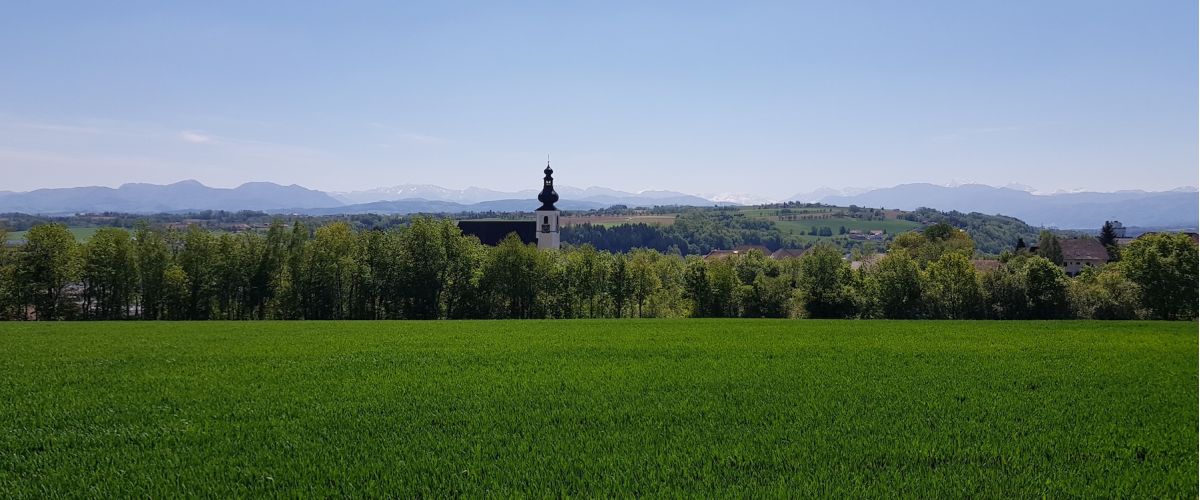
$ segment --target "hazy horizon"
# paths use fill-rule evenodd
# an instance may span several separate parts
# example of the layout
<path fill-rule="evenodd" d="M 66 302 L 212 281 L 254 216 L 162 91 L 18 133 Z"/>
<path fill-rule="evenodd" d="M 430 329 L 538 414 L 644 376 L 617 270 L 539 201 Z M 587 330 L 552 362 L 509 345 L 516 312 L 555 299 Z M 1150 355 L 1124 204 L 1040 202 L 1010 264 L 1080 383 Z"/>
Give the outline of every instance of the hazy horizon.
<path fill-rule="evenodd" d="M 906 183 L 1028 185 L 1038 192 L 1160 190 L 1198 186 L 1196 3 L 1006 2 L 1001 4 L 799 5 L 790 2 L 732 6 L 715 4 L 492 5 L 484 4 L 300 6 L 283 3 L 118 6 L 71 2 L 13 5 L 0 22 L 0 43 L 13 49 L 0 56 L 0 190 L 174 182 L 190 178 L 218 188 L 261 180 L 327 191 L 352 191 L 406 184 L 430 184 L 458 190 L 472 186 L 503 191 L 536 189 L 547 152 L 552 156 L 559 184 L 630 191 L 667 190 L 701 195 L 742 194 L 781 199 L 820 188 L 885 187 Z"/>
<path fill-rule="evenodd" d="M 1134 188 L 1118 190 L 1040 190 L 1035 187 L 1018 183 L 1011 183 L 1007 185 L 994 185 L 982 183 L 953 181 L 946 183 L 941 183 L 922 181 L 915 181 L 886 186 L 823 186 L 805 191 L 798 191 L 782 197 L 773 197 L 756 193 L 735 193 L 691 192 L 667 188 L 639 189 L 625 189 L 602 185 L 592 185 L 584 186 L 555 182 L 560 191 L 564 188 L 583 190 L 612 190 L 637 194 L 653 192 L 675 192 L 683 194 L 713 198 L 718 198 L 722 195 L 742 195 L 748 197 L 762 198 L 762 202 L 786 201 L 793 196 L 825 191 L 830 191 L 840 195 L 845 194 L 859 194 L 875 190 L 892 188 L 904 185 L 930 185 L 950 188 L 969 185 L 984 185 L 995 188 L 1004 188 L 1027 192 L 1038 196 L 1087 192 L 1102 193 L 1113 193 L 1123 191 L 1166 192 L 1187 192 L 1200 191 L 1197 186 L 1177 186 L 1173 188 L 1157 190 L 1149 190 Z M 351 190 L 328 190 L 296 183 L 265 180 L 252 180 L 230 184 L 212 184 L 189 178 L 169 182 L 153 183 L 134 181 L 118 183 L 45 187 L 28 190 L 20 190 L 0 189 L 0 192 L 28 192 L 43 189 L 65 189 L 89 187 L 101 187 L 115 189 L 127 184 L 143 184 L 163 186 L 186 182 L 198 182 L 209 188 L 234 189 L 245 184 L 262 183 L 271 183 L 282 186 L 297 185 L 301 187 L 336 195 L 367 192 L 403 187 L 433 187 L 456 191 L 465 191 L 475 189 L 505 193 L 536 192 L 540 187 L 509 189 L 502 189 L 476 185 L 452 185 L 408 183 Z"/>

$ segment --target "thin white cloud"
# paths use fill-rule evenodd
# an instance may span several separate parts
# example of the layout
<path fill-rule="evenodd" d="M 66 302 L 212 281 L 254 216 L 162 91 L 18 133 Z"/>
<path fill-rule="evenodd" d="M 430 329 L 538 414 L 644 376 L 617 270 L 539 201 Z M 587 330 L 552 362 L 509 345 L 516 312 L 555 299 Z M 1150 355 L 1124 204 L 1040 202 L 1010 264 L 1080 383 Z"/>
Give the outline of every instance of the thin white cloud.
<path fill-rule="evenodd" d="M 210 143 L 215 140 L 210 136 L 202 133 L 191 131 L 182 131 L 179 135 L 182 140 L 189 143 L 198 144 Z"/>
<path fill-rule="evenodd" d="M 421 134 L 411 133 L 398 134 L 398 138 L 407 142 L 430 145 L 441 144 L 448 142 L 445 138 Z"/>
<path fill-rule="evenodd" d="M 251 139 L 229 137 L 196 130 L 171 130 L 166 127 L 151 124 L 93 120 L 77 123 L 58 123 L 0 120 L 0 128 L 18 129 L 39 133 L 122 137 L 143 139 L 177 143 L 181 141 L 192 144 L 206 144 L 223 146 L 232 155 L 247 154 L 257 157 L 277 155 L 286 158 L 329 156 L 328 152 L 310 147 Z M 436 138 L 421 136 L 425 140 L 436 140 Z"/>
<path fill-rule="evenodd" d="M 335 153 L 306 146 L 226 136 L 199 129 L 178 128 L 142 123 L 96 120 L 49 123 L 0 116 L 0 189 L 34 189 L 58 184 L 60 179 L 72 179 L 71 183 L 103 185 L 130 181 L 147 182 L 172 182 L 192 177 L 216 185 L 244 183 L 246 170 L 258 172 L 254 177 L 271 176 L 287 182 L 309 182 L 342 164 Z M 6 174 L 18 172 L 26 173 L 16 177 Z"/>

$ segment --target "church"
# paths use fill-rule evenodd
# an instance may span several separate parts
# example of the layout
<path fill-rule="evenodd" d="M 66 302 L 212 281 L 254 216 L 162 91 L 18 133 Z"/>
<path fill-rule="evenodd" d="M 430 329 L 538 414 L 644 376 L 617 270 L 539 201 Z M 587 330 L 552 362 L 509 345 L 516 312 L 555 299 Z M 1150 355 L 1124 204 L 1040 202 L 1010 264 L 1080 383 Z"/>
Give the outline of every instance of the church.
<path fill-rule="evenodd" d="M 560 199 L 553 186 L 553 170 L 548 161 L 544 173 L 542 189 L 537 198 L 541 204 L 534 212 L 535 216 L 533 220 L 520 221 L 506 220 L 466 220 L 457 222 L 463 234 L 476 236 L 483 244 L 496 246 L 510 234 L 515 234 L 526 244 L 537 244 L 538 249 L 560 249 L 560 227 L 559 222 L 560 212 L 554 204 Z"/>

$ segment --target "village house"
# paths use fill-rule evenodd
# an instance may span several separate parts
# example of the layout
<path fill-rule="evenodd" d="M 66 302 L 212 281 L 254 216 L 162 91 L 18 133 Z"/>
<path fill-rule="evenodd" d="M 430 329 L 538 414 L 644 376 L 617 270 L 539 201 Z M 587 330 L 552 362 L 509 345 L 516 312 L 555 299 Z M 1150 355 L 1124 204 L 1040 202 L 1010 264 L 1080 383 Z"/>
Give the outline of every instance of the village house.
<path fill-rule="evenodd" d="M 759 245 L 741 245 L 732 250 L 720 249 L 715 249 L 709 252 L 704 258 L 706 260 L 714 260 L 747 254 L 751 251 L 757 251 L 766 256 L 772 255 L 770 251 L 766 247 Z"/>
<path fill-rule="evenodd" d="M 859 260 L 855 260 L 850 263 L 851 270 L 868 270 L 882 260 L 886 254 L 880 253 L 874 253 Z"/>
<path fill-rule="evenodd" d="M 1107 250 L 1096 238 L 1086 238 L 1065 239 L 1060 242 L 1063 260 L 1062 267 L 1069 276 L 1074 276 L 1078 274 L 1086 267 L 1093 267 L 1105 264 L 1109 258 Z"/>
<path fill-rule="evenodd" d="M 732 250 L 717 249 L 713 249 L 707 254 L 703 258 L 707 261 L 712 261 L 731 257 L 736 255 L 736 251 Z"/>
<path fill-rule="evenodd" d="M 761 245 L 740 245 L 734 249 L 734 252 L 738 254 L 747 254 L 752 251 L 757 251 L 766 256 L 770 256 L 772 252 L 766 247 Z"/>
<path fill-rule="evenodd" d="M 876 241 L 882 240 L 886 238 L 886 234 L 884 230 L 877 229 L 875 230 L 870 230 L 865 232 L 861 230 L 854 229 L 847 232 L 848 238 L 852 240 L 863 241 L 871 240 Z"/>
<path fill-rule="evenodd" d="M 803 256 L 808 251 L 804 249 L 788 248 L 782 248 L 772 253 L 770 257 L 775 260 L 780 260 L 792 258 L 798 258 Z"/>
<path fill-rule="evenodd" d="M 971 263 L 977 273 L 993 272 L 999 269 L 1002 263 L 998 260 L 992 259 L 973 259 Z"/>

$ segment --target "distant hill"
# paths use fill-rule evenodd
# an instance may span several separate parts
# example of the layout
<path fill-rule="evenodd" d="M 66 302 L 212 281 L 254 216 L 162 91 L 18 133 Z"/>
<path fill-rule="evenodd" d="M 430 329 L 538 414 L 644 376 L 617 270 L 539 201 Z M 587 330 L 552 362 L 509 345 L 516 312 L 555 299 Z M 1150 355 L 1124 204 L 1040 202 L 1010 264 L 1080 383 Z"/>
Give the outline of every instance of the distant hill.
<path fill-rule="evenodd" d="M 407 184 L 396 186 L 349 192 L 334 192 L 330 194 L 339 200 L 352 205 L 385 201 L 422 200 L 433 202 L 450 202 L 467 205 L 484 202 L 535 199 L 538 191 L 533 189 L 510 192 L 506 192 L 474 187 L 458 190 L 432 185 Z M 568 186 L 557 186 L 556 190 L 564 200 L 592 203 L 605 207 L 613 205 L 644 206 L 664 205 L 699 206 L 728 205 L 732 203 L 715 201 L 703 197 L 670 191 L 644 191 L 637 193 L 621 191 L 602 187 L 576 188 Z"/>
<path fill-rule="evenodd" d="M 505 192 L 473 187 L 461 190 L 443 188 L 439 186 L 412 184 L 354 192 L 327 193 L 295 185 L 285 186 L 267 182 L 251 182 L 231 189 L 208 187 L 192 179 L 166 185 L 131 183 L 116 188 L 90 187 L 43 189 L 26 192 L 0 191 L 0 213 L 13 212 L 54 215 L 85 212 L 157 213 L 202 210 L 258 210 L 283 213 L 322 214 L 378 212 L 393 214 L 474 211 L 527 211 L 536 208 L 537 190 Z M 670 191 L 648 191 L 633 193 L 598 187 L 582 189 L 563 186 L 556 189 L 563 199 L 557 205 L 566 210 L 585 210 L 619 205 L 638 206 L 708 206 L 733 204 Z"/>
<path fill-rule="evenodd" d="M 273 213 L 293 213 L 309 215 L 363 214 L 368 213 L 401 215 L 419 213 L 451 213 L 474 212 L 531 212 L 539 206 L 533 198 L 523 199 L 496 200 L 467 204 L 436 200 L 411 199 L 388 201 L 381 201 L 324 208 L 296 208 L 267 210 Z M 585 210 L 607 208 L 609 205 L 592 202 L 584 202 L 566 200 L 555 203 L 558 208 L 566 210 Z"/>
<path fill-rule="evenodd" d="M 451 189 L 433 185 L 408 184 L 355 192 L 327 193 L 295 185 L 285 186 L 268 182 L 250 182 L 234 188 L 212 188 L 193 180 L 164 185 L 133 183 L 114 188 L 94 187 L 43 189 L 26 192 L 0 191 L 0 213 L 15 212 L 46 215 L 94 212 L 152 213 L 206 210 L 250 210 L 317 215 L 383 212 L 388 214 L 527 211 L 534 208 L 537 190 L 506 192 L 481 188 Z M 804 201 L 815 201 L 840 206 L 886 207 L 908 210 L 924 207 L 945 211 L 974 212 L 1012 216 L 1032 225 L 1074 229 L 1095 229 L 1106 220 L 1120 220 L 1127 226 L 1156 227 L 1197 227 L 1200 204 L 1196 189 L 1161 192 L 1127 191 L 1108 193 L 1091 192 L 1038 195 L 1019 189 L 981 185 L 941 186 L 930 184 L 906 184 L 888 188 L 869 190 L 819 190 L 796 196 Z M 621 205 L 632 207 L 671 206 L 728 206 L 737 204 L 673 191 L 628 192 L 601 187 L 577 188 L 561 185 L 559 207 L 568 210 L 586 210 Z"/>
<path fill-rule="evenodd" d="M 1127 226 L 1196 226 L 1199 218 L 1200 199 L 1195 189 L 1158 192 L 1135 191 L 1062 193 L 1039 195 L 1017 189 L 974 184 L 949 187 L 930 184 L 905 184 L 889 188 L 877 189 L 856 195 L 826 196 L 819 200 L 823 203 L 844 206 L 851 205 L 894 208 L 908 210 L 924 207 L 945 211 L 976 212 L 987 214 L 1000 214 L 1017 218 L 1031 225 L 1075 229 L 1099 227 L 1106 220 L 1120 220 Z"/>
<path fill-rule="evenodd" d="M 440 201 L 468 204 L 491 200 L 514 198 L 536 198 L 537 190 L 528 190 L 518 193 L 505 192 L 474 187 L 459 190 L 446 188 L 440 186 L 424 184 L 404 184 L 390 187 L 382 187 L 365 190 L 345 192 L 329 192 L 331 196 L 347 204 L 363 204 L 384 201 L 415 200 Z"/>
<path fill-rule="evenodd" d="M 12 192 L 0 193 L 0 212 L 16 212 L 36 214 L 60 214 L 82 212 L 154 213 L 193 210 L 267 210 L 291 207 L 335 207 L 343 204 L 325 193 L 296 185 L 284 186 L 267 182 L 250 182 L 234 188 L 211 188 L 193 180 L 188 180 L 166 185 L 143 184 L 139 183 L 125 184 L 117 188 L 89 187 L 42 189 L 26 192 Z"/>

